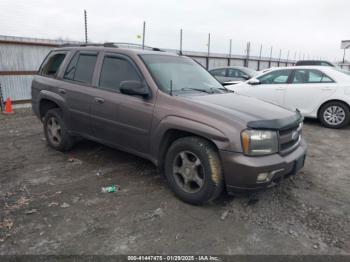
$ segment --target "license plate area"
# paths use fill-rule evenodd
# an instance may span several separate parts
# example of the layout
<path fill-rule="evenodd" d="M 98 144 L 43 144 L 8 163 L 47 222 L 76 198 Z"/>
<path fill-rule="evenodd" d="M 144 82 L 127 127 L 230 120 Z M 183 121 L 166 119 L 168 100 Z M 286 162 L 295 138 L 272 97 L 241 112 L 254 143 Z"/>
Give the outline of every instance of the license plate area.
<path fill-rule="evenodd" d="M 306 155 L 303 155 L 303 156 L 299 158 L 295 161 L 294 166 L 293 174 L 297 174 L 304 166 Z"/>

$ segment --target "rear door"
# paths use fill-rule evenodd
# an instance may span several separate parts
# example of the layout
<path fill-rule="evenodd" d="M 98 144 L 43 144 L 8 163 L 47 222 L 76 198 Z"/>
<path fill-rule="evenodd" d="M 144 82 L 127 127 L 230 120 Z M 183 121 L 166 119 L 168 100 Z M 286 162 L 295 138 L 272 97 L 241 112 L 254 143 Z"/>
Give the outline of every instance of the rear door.
<path fill-rule="evenodd" d="M 286 89 L 288 85 L 288 80 L 290 76 L 292 70 L 288 69 L 282 69 L 280 70 L 275 70 L 265 74 L 257 78 L 260 82 L 260 84 L 250 85 L 248 84 L 243 86 L 238 90 L 238 94 L 239 93 L 251 96 L 270 102 L 280 105 L 284 105 L 284 97 Z"/>
<path fill-rule="evenodd" d="M 314 69 L 295 69 L 292 74 L 290 84 L 287 88 L 285 98 L 285 105 L 292 108 L 298 108 L 302 114 L 307 115 L 312 113 L 320 103 L 333 94 L 336 90 L 336 82 L 320 70 Z"/>
<path fill-rule="evenodd" d="M 113 53 L 106 53 L 101 61 L 97 86 L 95 90 L 91 112 L 93 132 L 95 137 L 109 144 L 124 148 L 127 150 L 144 154 L 147 154 L 149 150 L 149 138 L 153 114 L 154 100 L 137 96 L 128 95 L 120 93 L 119 87 L 121 82 L 129 80 L 144 81 L 143 77 L 134 62 L 128 57 L 124 55 Z"/>
<path fill-rule="evenodd" d="M 72 131 L 91 136 L 92 132 L 90 125 L 91 121 L 90 116 L 90 110 L 93 99 L 92 92 L 94 88 L 92 84 L 93 78 L 94 77 L 98 52 L 94 51 L 79 51 L 74 54 L 63 75 L 64 85 L 58 91 L 66 98 L 66 102 L 70 113 L 69 122 Z"/>

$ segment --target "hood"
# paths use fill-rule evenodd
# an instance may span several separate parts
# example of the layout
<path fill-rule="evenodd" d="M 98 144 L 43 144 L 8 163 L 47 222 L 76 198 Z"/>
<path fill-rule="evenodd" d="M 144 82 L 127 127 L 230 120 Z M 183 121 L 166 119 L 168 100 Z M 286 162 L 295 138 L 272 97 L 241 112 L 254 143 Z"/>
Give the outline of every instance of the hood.
<path fill-rule="evenodd" d="M 289 110 L 280 106 L 276 105 L 254 98 L 232 93 L 230 94 L 224 93 L 226 94 L 217 94 L 201 96 L 196 96 L 186 97 L 193 102 L 202 105 L 207 109 L 220 111 L 220 114 L 229 118 L 237 118 L 248 126 L 252 128 L 275 129 L 284 129 L 297 124 L 302 121 L 302 117 L 299 112 Z"/>

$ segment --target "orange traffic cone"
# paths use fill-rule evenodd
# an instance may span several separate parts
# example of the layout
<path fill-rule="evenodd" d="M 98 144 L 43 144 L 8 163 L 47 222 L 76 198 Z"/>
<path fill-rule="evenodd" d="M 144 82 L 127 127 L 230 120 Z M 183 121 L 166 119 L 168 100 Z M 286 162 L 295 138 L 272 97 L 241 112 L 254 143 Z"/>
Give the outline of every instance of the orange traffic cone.
<path fill-rule="evenodd" d="M 5 103 L 5 110 L 2 112 L 5 114 L 13 114 L 14 112 L 12 108 L 12 103 L 10 98 L 8 97 Z"/>

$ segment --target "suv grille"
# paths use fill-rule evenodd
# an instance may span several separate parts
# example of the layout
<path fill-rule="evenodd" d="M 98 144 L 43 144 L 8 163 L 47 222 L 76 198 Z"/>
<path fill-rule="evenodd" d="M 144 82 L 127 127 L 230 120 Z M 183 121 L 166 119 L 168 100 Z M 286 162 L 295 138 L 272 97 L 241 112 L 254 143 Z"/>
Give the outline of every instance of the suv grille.
<path fill-rule="evenodd" d="M 284 155 L 289 153 L 293 151 L 297 148 L 300 143 L 302 130 L 302 124 L 301 122 L 298 126 L 285 130 L 279 131 L 279 151 L 281 155 Z"/>

